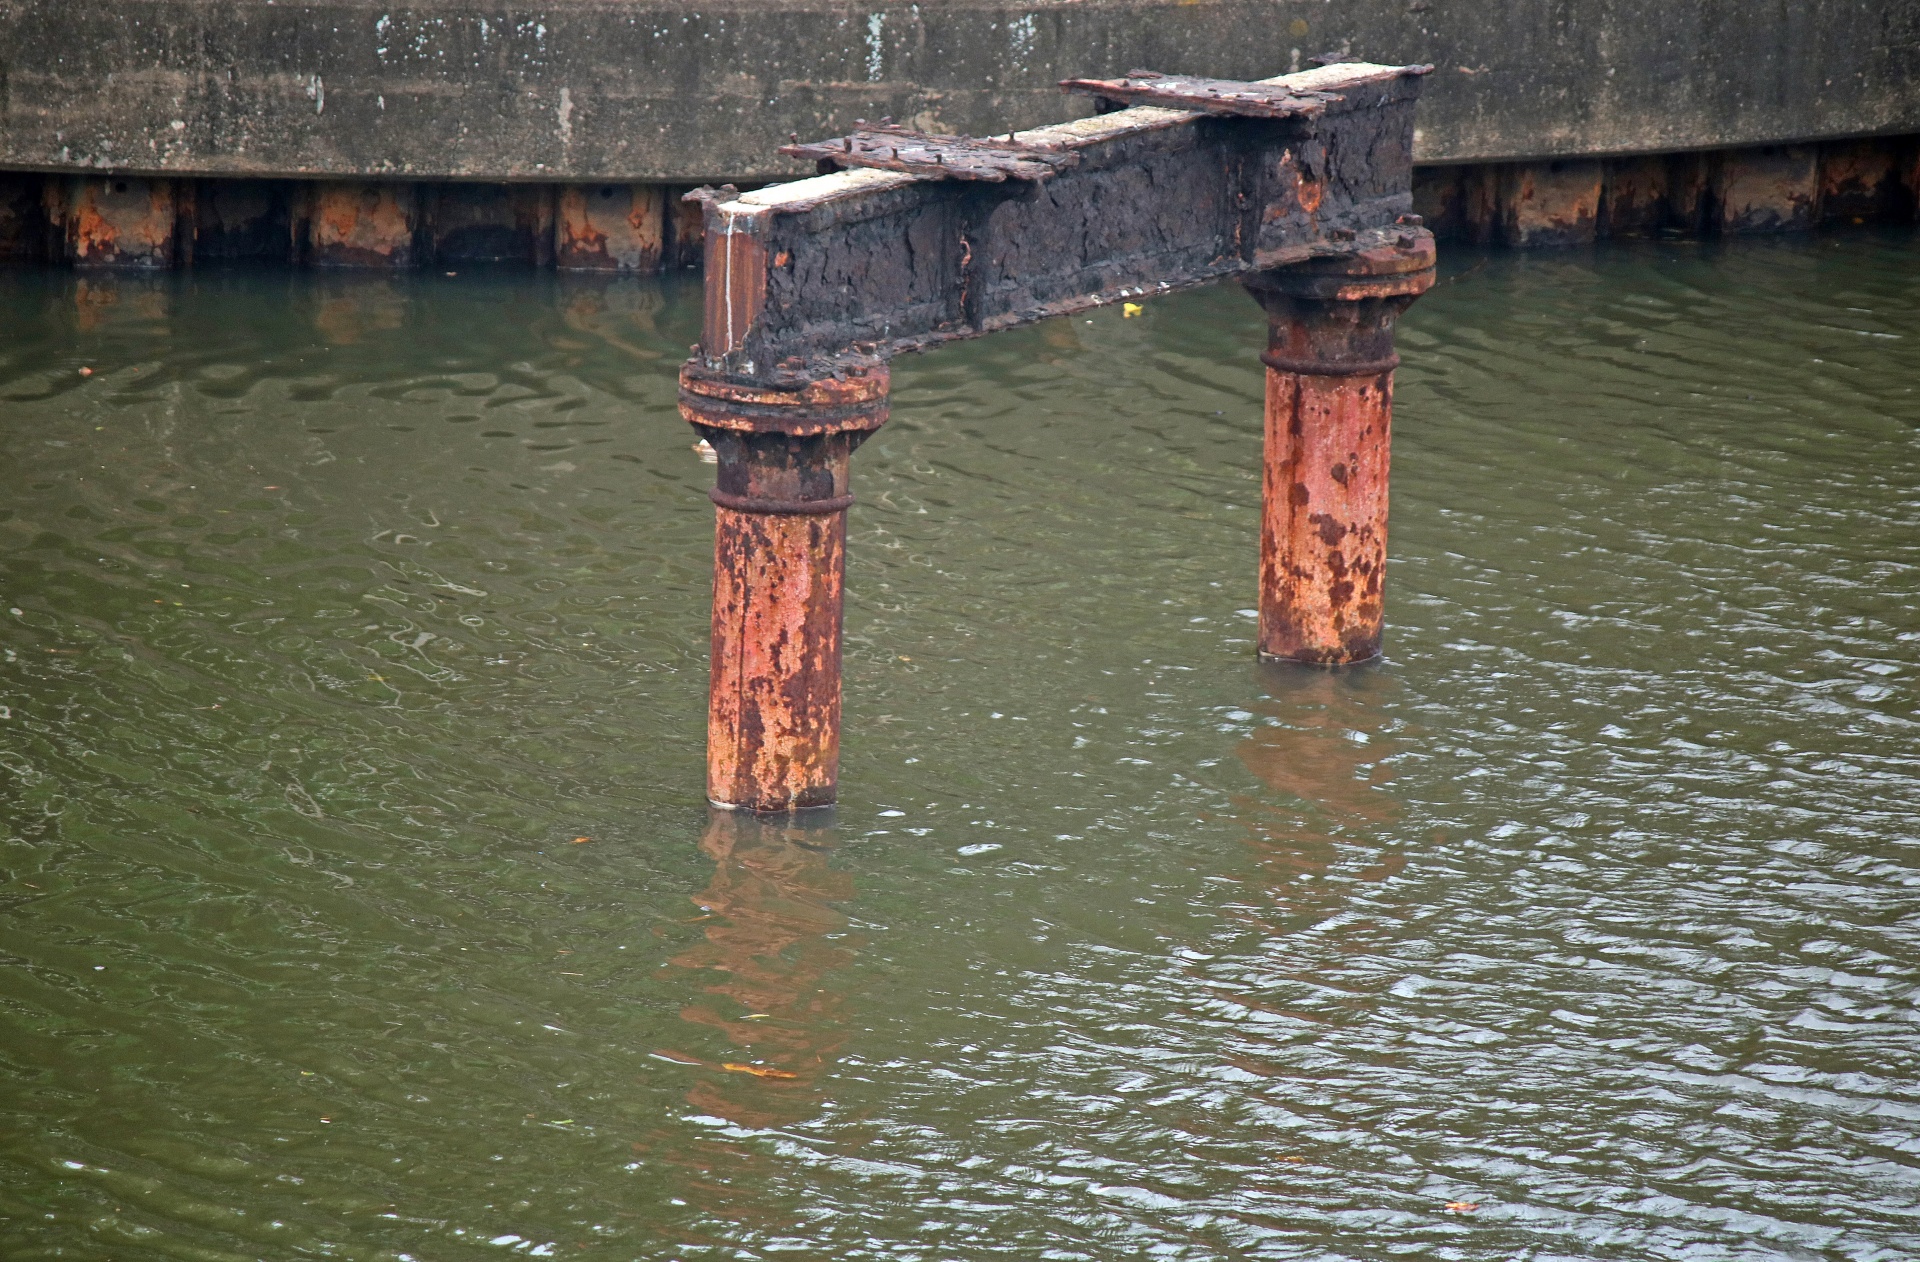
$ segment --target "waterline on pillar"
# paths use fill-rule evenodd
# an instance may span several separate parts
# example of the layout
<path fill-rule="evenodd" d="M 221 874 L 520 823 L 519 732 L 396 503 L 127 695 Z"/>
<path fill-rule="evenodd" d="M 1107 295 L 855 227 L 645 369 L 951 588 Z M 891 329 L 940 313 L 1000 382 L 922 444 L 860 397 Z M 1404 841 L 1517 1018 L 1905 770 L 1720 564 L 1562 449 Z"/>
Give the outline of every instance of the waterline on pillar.
<path fill-rule="evenodd" d="M 1256 650 L 1257 661 L 1263 665 L 1283 667 L 1295 667 L 1304 670 L 1337 672 L 1349 669 L 1372 667 L 1386 663 L 1386 656 L 1382 648 L 1367 656 L 1344 661 L 1330 660 L 1317 660 L 1270 653 L 1263 650 Z"/>
<path fill-rule="evenodd" d="M 827 826 L 835 823 L 838 803 L 830 802 L 780 807 L 757 807 L 750 804 L 726 802 L 709 797 L 706 802 L 713 809 L 735 815 L 743 815 L 769 820 L 792 819 L 809 827 Z"/>

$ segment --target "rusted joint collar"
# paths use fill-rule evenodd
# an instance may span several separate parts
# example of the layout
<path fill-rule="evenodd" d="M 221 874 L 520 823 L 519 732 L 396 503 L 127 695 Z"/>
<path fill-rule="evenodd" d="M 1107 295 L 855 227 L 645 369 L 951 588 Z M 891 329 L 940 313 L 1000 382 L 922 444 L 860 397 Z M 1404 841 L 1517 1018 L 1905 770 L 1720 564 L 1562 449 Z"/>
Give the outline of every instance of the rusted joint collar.
<path fill-rule="evenodd" d="M 776 515 L 828 515 L 844 511 L 854 503 L 854 495 L 848 494 L 817 500 L 788 500 L 736 495 L 715 487 L 709 490 L 709 498 L 717 505 L 737 512 Z"/>
<path fill-rule="evenodd" d="M 1281 372 L 1305 376 L 1336 377 L 1375 376 L 1393 371 L 1401 361 L 1397 352 L 1381 359 L 1346 362 L 1288 357 L 1269 350 L 1261 353 L 1260 358 L 1264 364 Z"/>
<path fill-rule="evenodd" d="M 682 416 L 691 424 L 751 434 L 782 434 L 797 437 L 878 430 L 888 418 L 889 371 L 884 361 L 851 367 L 837 374 L 787 389 L 739 382 L 711 373 L 695 361 L 688 362 L 680 373 L 679 404 Z"/>
<path fill-rule="evenodd" d="M 1264 294 L 1324 301 L 1344 301 L 1417 296 L 1432 286 L 1435 279 L 1436 249 L 1431 232 L 1420 226 L 1399 226 L 1360 233 L 1356 251 L 1243 275 L 1242 283 L 1258 300 Z"/>

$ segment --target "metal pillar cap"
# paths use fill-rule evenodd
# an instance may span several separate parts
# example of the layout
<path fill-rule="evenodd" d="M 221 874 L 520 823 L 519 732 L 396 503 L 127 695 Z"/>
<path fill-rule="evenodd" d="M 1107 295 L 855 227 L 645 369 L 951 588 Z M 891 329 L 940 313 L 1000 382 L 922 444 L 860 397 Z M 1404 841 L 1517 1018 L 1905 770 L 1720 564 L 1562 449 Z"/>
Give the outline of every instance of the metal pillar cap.
<path fill-rule="evenodd" d="M 1263 291 L 1294 297 L 1341 301 L 1419 295 L 1433 285 L 1437 254 L 1433 234 L 1422 226 L 1398 225 L 1355 234 L 1353 252 L 1321 257 L 1244 276 L 1241 283 L 1257 296 Z"/>
<path fill-rule="evenodd" d="M 791 388 L 743 383 L 716 375 L 692 360 L 680 370 L 679 404 L 682 417 L 693 425 L 753 434 L 775 433 L 798 437 L 878 430 L 888 418 L 889 369 L 883 362 L 848 367 L 842 372 Z"/>

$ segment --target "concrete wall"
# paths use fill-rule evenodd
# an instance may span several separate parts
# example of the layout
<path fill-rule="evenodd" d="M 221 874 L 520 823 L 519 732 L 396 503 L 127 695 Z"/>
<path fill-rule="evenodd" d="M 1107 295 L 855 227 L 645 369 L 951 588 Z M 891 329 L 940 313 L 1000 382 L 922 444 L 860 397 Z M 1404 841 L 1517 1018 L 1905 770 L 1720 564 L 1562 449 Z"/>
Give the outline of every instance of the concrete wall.
<path fill-rule="evenodd" d="M 1056 92 L 1058 78 L 1148 68 L 1250 79 L 1294 68 L 1318 54 L 1433 64 L 1415 154 L 1425 164 L 1665 152 L 1920 131 L 1920 0 L 1063 0 L 1026 4 L 946 0 L 837 6 L 814 0 L 572 0 L 498 8 L 489 0 L 429 0 L 406 7 L 342 0 L 0 0 L 0 168 L 49 172 L 567 182 L 758 180 L 800 173 L 773 152 L 792 132 L 811 139 L 843 132 L 858 116 L 973 134 L 1067 118 L 1088 108 Z"/>

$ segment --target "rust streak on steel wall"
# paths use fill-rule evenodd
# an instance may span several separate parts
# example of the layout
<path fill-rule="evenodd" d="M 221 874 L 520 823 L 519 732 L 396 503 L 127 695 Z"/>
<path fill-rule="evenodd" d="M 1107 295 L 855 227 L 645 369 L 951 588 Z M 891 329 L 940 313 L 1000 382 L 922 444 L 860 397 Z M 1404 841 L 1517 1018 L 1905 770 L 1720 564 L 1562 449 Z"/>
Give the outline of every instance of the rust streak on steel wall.
<path fill-rule="evenodd" d="M 1818 157 L 1814 146 L 1769 146 L 1721 155 L 1713 192 L 1720 209 L 1720 230 L 1731 233 L 1803 230 L 1818 222 Z"/>
<path fill-rule="evenodd" d="M 88 178 L 49 183 L 50 218 L 61 227 L 66 256 L 77 266 L 140 267 L 155 268 L 171 266 L 175 260 L 177 215 L 173 180 L 118 177 Z"/>
<path fill-rule="evenodd" d="M 1900 169 L 1902 157 L 1911 157 L 1889 143 L 1872 141 L 1848 141 L 1825 146 L 1820 158 L 1820 207 L 1823 219 L 1856 222 L 1898 217 L 1911 219 L 1912 209 L 1911 189 L 1903 186 Z"/>
<path fill-rule="evenodd" d="M 556 265 L 564 270 L 589 270 L 651 272 L 659 268 L 664 248 L 666 211 L 663 187 L 654 184 L 607 184 L 595 186 L 564 186 L 560 192 L 556 230 Z"/>
<path fill-rule="evenodd" d="M 1542 163 L 1517 165 L 1501 169 L 1500 205 L 1503 216 L 1502 235 L 1508 243 L 1520 246 L 1584 244 L 1595 239 L 1602 196 L 1602 167 L 1598 161 L 1553 161 Z"/>
<path fill-rule="evenodd" d="M 1380 653 L 1383 628 L 1390 451 L 1394 321 L 1407 304 L 1432 284 L 1435 253 L 1432 235 L 1411 223 L 1393 242 L 1351 256 L 1251 275 L 1244 283 L 1270 314 L 1269 349 L 1261 356 L 1267 367 L 1258 646 L 1263 656 L 1321 665 L 1339 665 L 1368 660 Z"/>
<path fill-rule="evenodd" d="M 306 217 L 309 261 L 318 266 L 361 268 L 405 268 L 414 261 L 415 186 L 401 183 L 322 183 L 312 186 Z"/>

